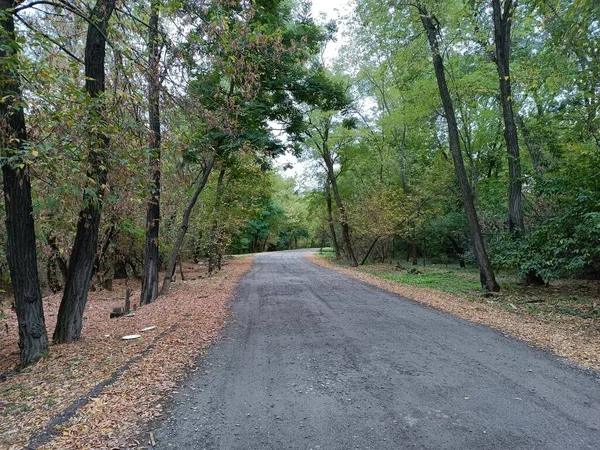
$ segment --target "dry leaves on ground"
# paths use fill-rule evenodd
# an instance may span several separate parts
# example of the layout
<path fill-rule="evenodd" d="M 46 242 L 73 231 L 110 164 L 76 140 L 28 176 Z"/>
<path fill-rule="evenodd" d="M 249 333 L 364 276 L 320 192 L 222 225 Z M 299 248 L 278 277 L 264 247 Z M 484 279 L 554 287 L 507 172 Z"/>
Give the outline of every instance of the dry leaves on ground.
<path fill-rule="evenodd" d="M 325 259 L 312 255 L 307 255 L 307 259 L 316 264 L 352 277 L 390 292 L 423 303 L 440 310 L 453 314 L 469 321 L 488 325 L 520 339 L 539 346 L 579 364 L 600 370 L 600 321 L 596 319 L 585 319 L 573 317 L 546 322 L 500 309 L 491 302 L 475 302 L 461 296 L 427 288 L 404 285 L 394 281 L 382 279 L 374 275 L 365 273 L 353 268 L 339 266 Z"/>
<path fill-rule="evenodd" d="M 40 449 L 71 449 L 114 448 L 124 444 L 127 438 L 138 434 L 141 425 L 160 415 L 167 396 L 196 359 L 218 335 L 228 314 L 227 305 L 238 283 L 251 266 L 252 259 L 232 259 L 222 271 L 208 278 L 199 266 L 189 265 L 186 270 L 186 281 L 172 285 L 171 292 L 154 303 L 137 310 L 134 317 L 108 319 L 113 307 L 122 305 L 125 285 L 116 286 L 114 291 L 91 292 L 87 305 L 82 339 L 72 344 L 51 347 L 50 355 L 22 373 L 11 373 L 0 385 L 0 447 L 20 449 L 34 436 L 48 426 L 50 419 L 105 380 L 137 356 L 138 360 L 132 363 L 114 382 L 103 389 L 56 431 L 58 435 Z M 0 374 L 18 362 L 16 319 L 12 314 L 4 321 L 8 327 L 7 335 L 2 337 L 0 356 Z M 44 299 L 48 330 L 53 330 L 60 294 Z M 123 335 L 142 334 L 141 338 L 130 341 L 121 340 Z M 132 295 L 132 304 L 139 298 L 139 285 Z M 157 327 L 144 333 L 140 330 L 151 326 Z"/>

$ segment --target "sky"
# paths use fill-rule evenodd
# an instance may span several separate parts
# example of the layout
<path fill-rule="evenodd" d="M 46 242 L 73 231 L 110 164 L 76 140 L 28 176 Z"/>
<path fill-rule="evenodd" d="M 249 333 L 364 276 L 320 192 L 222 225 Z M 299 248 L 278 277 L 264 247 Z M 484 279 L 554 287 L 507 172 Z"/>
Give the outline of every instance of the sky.
<path fill-rule="evenodd" d="M 336 19 L 349 13 L 351 8 L 351 0 L 313 0 L 312 9 L 314 19 L 319 19 L 321 14 L 323 13 L 327 15 L 327 20 Z M 339 35 L 337 42 L 332 42 L 328 44 L 324 56 L 326 64 L 330 62 L 337 54 L 338 49 L 340 45 Z"/>
<path fill-rule="evenodd" d="M 312 10 L 313 16 L 316 20 L 320 20 L 321 14 L 326 14 L 326 20 L 336 20 L 350 12 L 352 0 L 312 0 Z M 275 160 L 275 166 L 279 169 L 280 173 L 286 177 L 292 177 L 297 179 L 297 185 L 299 181 L 298 180 L 307 169 L 307 164 L 298 161 L 294 156 L 286 154 L 279 157 Z M 332 42 L 328 44 L 323 56 L 326 65 L 330 65 L 336 56 L 341 43 L 338 36 L 337 42 Z M 283 170 L 283 167 L 292 164 L 292 169 Z"/>

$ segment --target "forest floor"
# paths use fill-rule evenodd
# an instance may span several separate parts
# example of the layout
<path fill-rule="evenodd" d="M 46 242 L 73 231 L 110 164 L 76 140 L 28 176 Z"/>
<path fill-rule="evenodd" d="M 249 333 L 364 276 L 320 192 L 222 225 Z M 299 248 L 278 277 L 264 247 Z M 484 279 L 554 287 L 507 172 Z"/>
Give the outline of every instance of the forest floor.
<path fill-rule="evenodd" d="M 498 280 L 502 289 L 500 293 L 487 297 L 482 294 L 478 270 L 454 268 L 443 265 L 415 266 L 403 263 L 400 268 L 392 264 L 371 264 L 354 268 L 334 259 L 333 253 L 326 251 L 307 257 L 313 262 L 351 276 L 369 284 L 456 315 L 470 321 L 489 325 L 513 336 L 554 352 L 579 364 L 600 370 L 600 282 L 583 280 L 557 280 L 544 287 L 525 286 L 513 276 L 499 273 Z"/>
<path fill-rule="evenodd" d="M 208 277 L 202 265 L 184 264 L 185 281 L 173 282 L 170 293 L 151 304 L 138 309 L 133 317 L 108 318 L 114 306 L 122 306 L 126 288 L 132 289 L 131 304 L 139 302 L 140 280 L 115 281 L 112 291 L 104 290 L 90 292 L 85 314 L 85 323 L 81 340 L 69 345 L 52 346 L 48 355 L 34 365 L 20 372 L 13 370 L 18 362 L 18 334 L 14 312 L 4 302 L 0 311 L 0 447 L 11 449 L 33 448 L 60 449 L 118 448 L 122 443 L 138 436 L 143 425 L 161 415 L 166 401 L 186 372 L 193 369 L 195 361 L 217 337 L 229 313 L 227 304 L 240 280 L 252 265 L 252 258 L 230 259 L 221 272 Z M 52 334 L 61 297 L 60 293 L 43 298 L 48 333 Z M 141 338 L 125 341 L 122 336 L 140 333 Z M 146 433 L 140 445 L 144 447 L 152 437 Z M 140 331 L 149 327 L 156 327 L 144 332 Z"/>

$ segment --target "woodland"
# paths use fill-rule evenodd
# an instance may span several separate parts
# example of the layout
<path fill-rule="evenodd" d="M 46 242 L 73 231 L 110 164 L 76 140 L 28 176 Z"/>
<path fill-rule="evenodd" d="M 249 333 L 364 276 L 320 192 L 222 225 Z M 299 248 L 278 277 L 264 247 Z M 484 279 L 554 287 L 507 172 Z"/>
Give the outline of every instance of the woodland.
<path fill-rule="evenodd" d="M 140 296 L 131 300 L 142 307 L 161 299 L 182 263 L 205 263 L 209 274 L 220 270 L 225 255 L 314 247 L 331 247 L 335 257 L 352 265 L 427 261 L 477 269 L 482 290 L 491 293 L 499 291 L 498 272 L 508 273 L 539 289 L 559 279 L 597 280 L 600 274 L 600 4 L 595 0 L 357 0 L 340 23 L 312 16 L 310 2 L 298 0 L 146 0 L 128 3 L 115 0 L 0 0 L 0 129 L 3 188 L 0 271 L 3 290 L 2 319 L 14 308 L 18 324 L 21 369 L 52 351 L 52 344 L 67 344 L 81 338 L 89 290 L 110 290 L 114 279 L 141 279 Z M 42 298 L 60 292 L 61 299 L 54 331 L 46 327 Z M 305 172 L 293 179 L 277 163 L 282 154 L 294 155 Z M 333 62 L 324 62 L 324 49 L 340 39 L 340 52 Z"/>

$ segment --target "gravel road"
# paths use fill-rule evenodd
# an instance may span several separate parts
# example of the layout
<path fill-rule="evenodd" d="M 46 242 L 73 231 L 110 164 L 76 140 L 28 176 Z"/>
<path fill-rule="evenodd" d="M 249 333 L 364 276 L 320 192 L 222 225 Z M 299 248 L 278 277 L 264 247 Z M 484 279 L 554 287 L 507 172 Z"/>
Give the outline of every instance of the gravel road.
<path fill-rule="evenodd" d="M 377 289 L 306 261 L 302 252 L 281 252 L 258 256 L 252 269 L 241 282 L 232 305 L 232 316 L 220 339 L 180 388 L 155 433 L 158 449 L 254 450 L 447 449 L 554 449 L 561 450 L 600 449 L 600 377 L 573 366 L 551 354 L 519 342 L 485 326 L 477 325 Z"/>

